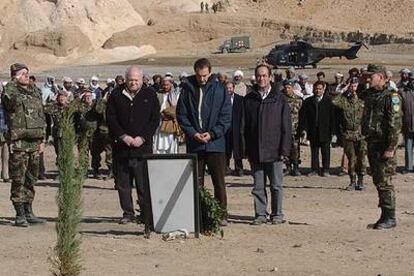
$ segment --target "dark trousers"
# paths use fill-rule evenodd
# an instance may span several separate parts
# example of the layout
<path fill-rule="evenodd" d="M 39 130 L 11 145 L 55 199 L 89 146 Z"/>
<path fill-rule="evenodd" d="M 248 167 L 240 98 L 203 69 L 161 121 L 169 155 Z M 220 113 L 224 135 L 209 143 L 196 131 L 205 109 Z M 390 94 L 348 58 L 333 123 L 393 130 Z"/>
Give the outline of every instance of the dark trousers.
<path fill-rule="evenodd" d="M 43 152 L 39 154 L 39 170 L 38 175 L 42 177 L 44 177 L 46 172 L 44 158 L 44 152 Z"/>
<path fill-rule="evenodd" d="M 319 170 L 320 166 L 319 161 L 319 151 L 321 152 L 322 158 L 322 167 L 324 171 L 328 171 L 330 167 L 330 142 L 322 142 L 312 141 L 310 142 L 311 154 L 311 169 L 314 170 Z"/>
<path fill-rule="evenodd" d="M 234 148 L 233 137 L 233 133 L 234 132 L 230 131 L 226 134 L 226 165 L 229 169 L 230 167 L 230 160 L 233 156 L 234 157 Z M 239 172 L 243 172 L 243 166 L 242 159 L 240 158 L 234 158 L 235 168 L 235 171 Z"/>
<path fill-rule="evenodd" d="M 225 153 L 202 152 L 204 153 L 197 153 L 198 161 L 198 174 L 199 186 L 202 187 L 204 186 L 204 181 L 205 165 L 207 164 L 208 169 L 211 176 L 214 189 L 214 197 L 220 204 L 227 214 L 227 199 L 225 181 Z"/>
<path fill-rule="evenodd" d="M 44 116 L 45 114 L 46 128 L 46 140 L 47 142 L 51 134 L 52 128 L 52 118 L 50 114 L 45 113 Z"/>
<path fill-rule="evenodd" d="M 135 186 L 136 186 L 141 213 L 141 217 L 144 218 L 149 207 L 146 196 L 145 195 L 146 187 L 148 187 L 147 182 L 146 172 L 144 170 L 144 161 L 140 158 L 116 157 L 114 161 L 116 162 L 116 166 L 114 166 L 116 183 L 118 190 L 119 198 L 121 207 L 123 211 L 123 216 L 129 216 L 131 217 L 135 215 L 132 196 L 132 191 L 133 183 L 135 180 Z"/>

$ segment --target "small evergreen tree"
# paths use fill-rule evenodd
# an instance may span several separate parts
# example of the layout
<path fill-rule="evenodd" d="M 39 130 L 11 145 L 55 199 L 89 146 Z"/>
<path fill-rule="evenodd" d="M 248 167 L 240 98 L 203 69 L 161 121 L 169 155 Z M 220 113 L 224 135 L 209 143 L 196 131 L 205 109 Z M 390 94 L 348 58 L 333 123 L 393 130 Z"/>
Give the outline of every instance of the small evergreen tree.
<path fill-rule="evenodd" d="M 81 264 L 80 247 L 81 241 L 78 232 L 78 226 L 81 220 L 82 214 L 82 187 L 86 174 L 88 159 L 88 151 L 85 137 L 81 138 L 79 149 L 79 156 L 77 162 L 74 154 L 74 150 L 76 142 L 76 136 L 73 121 L 73 112 L 72 108 L 65 109 L 62 121 L 62 136 L 58 160 L 59 179 L 60 185 L 56 199 L 59 211 L 56 225 L 57 239 L 57 243 L 54 249 L 55 253 L 55 257 L 53 261 L 54 267 L 53 274 L 61 276 L 72 276 L 79 275 L 81 270 Z"/>

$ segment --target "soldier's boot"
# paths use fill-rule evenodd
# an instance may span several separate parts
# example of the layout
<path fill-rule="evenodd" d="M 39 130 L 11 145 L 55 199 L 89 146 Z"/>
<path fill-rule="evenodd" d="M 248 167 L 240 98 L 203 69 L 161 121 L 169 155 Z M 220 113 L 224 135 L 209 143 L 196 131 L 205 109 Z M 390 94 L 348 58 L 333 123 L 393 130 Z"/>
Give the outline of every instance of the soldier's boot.
<path fill-rule="evenodd" d="M 365 187 L 363 181 L 363 175 L 358 175 L 358 178 L 357 183 L 355 189 L 361 191 L 365 190 Z"/>
<path fill-rule="evenodd" d="M 383 208 L 382 210 L 383 214 L 384 214 L 382 219 L 381 219 L 374 225 L 374 229 L 381 230 L 393 228 L 397 226 L 395 215 L 395 209 L 387 209 Z"/>
<path fill-rule="evenodd" d="M 32 208 L 32 203 L 24 203 L 24 209 L 25 215 L 27 222 L 31 223 L 32 224 L 42 224 L 46 223 L 46 220 L 44 219 L 39 218 L 34 215 Z"/>
<path fill-rule="evenodd" d="M 356 175 L 351 175 L 350 178 L 350 183 L 346 189 L 348 191 L 352 191 L 356 189 Z"/>
<path fill-rule="evenodd" d="M 24 207 L 22 203 L 13 203 L 16 213 L 15 223 L 14 226 L 21 227 L 28 227 L 29 225 L 29 224 L 25 216 L 25 214 Z"/>
<path fill-rule="evenodd" d="M 299 170 L 299 166 L 296 162 L 295 164 L 294 162 L 291 174 L 293 176 L 301 176 L 301 174 Z"/>

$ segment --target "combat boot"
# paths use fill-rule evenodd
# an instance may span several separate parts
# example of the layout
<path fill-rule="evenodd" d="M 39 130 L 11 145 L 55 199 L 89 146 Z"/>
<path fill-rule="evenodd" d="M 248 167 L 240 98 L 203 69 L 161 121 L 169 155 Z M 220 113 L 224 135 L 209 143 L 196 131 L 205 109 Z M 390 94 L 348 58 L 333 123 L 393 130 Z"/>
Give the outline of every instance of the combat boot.
<path fill-rule="evenodd" d="M 356 175 L 351 175 L 350 178 L 350 183 L 346 189 L 348 191 L 352 191 L 356 189 Z"/>
<path fill-rule="evenodd" d="M 374 225 L 374 229 L 380 230 L 389 229 L 396 227 L 397 223 L 396 222 L 395 213 L 395 209 L 387 209 L 383 208 L 383 218 L 381 219 Z"/>
<path fill-rule="evenodd" d="M 34 215 L 32 209 L 32 203 L 24 203 L 24 207 L 25 217 L 27 221 L 28 222 L 32 224 L 42 224 L 46 223 L 46 220 L 44 219 L 39 218 Z"/>
<path fill-rule="evenodd" d="M 301 176 L 301 173 L 300 173 L 298 164 L 294 163 L 293 166 L 291 173 L 292 176 Z"/>
<path fill-rule="evenodd" d="M 363 181 L 363 175 L 358 175 L 358 178 L 357 183 L 355 189 L 361 191 L 363 191 L 365 188 Z"/>
<path fill-rule="evenodd" d="M 24 207 L 22 203 L 13 203 L 16 213 L 15 223 L 14 226 L 21 227 L 28 227 L 29 225 L 25 215 Z"/>

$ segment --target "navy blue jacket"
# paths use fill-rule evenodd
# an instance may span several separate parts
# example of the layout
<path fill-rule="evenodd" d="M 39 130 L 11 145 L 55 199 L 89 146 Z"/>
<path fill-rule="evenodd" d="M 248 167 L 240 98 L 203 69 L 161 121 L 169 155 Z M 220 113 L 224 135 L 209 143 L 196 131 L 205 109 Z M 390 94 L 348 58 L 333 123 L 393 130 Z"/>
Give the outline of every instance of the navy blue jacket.
<path fill-rule="evenodd" d="M 225 88 L 218 80 L 216 75 L 211 75 L 205 87 L 202 101 L 201 114 L 202 128 L 199 123 L 199 117 L 198 106 L 196 98 L 196 89 L 199 89 L 195 75 L 187 78 L 187 82 L 183 83 L 182 89 L 177 106 L 177 119 L 182 129 L 186 135 L 187 153 L 206 152 L 225 152 L 225 135 L 230 126 L 232 117 L 232 107 L 229 96 L 226 92 Z M 200 143 L 192 137 L 197 133 L 203 133 L 208 131 L 213 138 L 207 143 Z"/>

